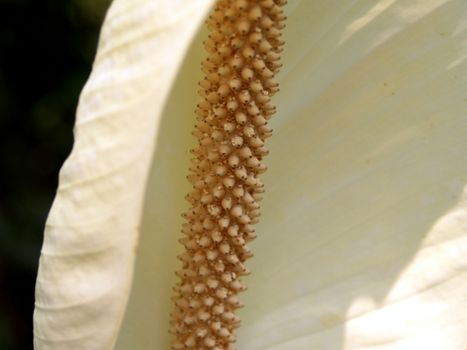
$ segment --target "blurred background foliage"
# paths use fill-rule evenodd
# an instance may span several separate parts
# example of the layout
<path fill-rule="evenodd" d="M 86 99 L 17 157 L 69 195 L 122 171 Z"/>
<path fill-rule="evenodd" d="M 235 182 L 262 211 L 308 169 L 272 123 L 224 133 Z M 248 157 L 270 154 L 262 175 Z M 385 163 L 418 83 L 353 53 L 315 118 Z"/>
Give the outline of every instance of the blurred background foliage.
<path fill-rule="evenodd" d="M 89 74 L 98 39 L 99 29 L 110 0 L 0 0 L 0 202 L 0 350 L 19 350 L 32 349 L 32 315 L 34 303 L 34 285 L 45 220 L 54 196 L 60 166 L 71 150 L 74 115 L 79 94 Z"/>

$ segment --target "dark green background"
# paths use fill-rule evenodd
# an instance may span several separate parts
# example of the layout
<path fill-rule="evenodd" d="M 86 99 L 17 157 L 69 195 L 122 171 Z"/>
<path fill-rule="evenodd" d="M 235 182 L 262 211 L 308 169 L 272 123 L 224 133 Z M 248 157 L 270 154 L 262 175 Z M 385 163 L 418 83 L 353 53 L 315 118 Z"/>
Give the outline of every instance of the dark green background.
<path fill-rule="evenodd" d="M 43 234 L 43 226 L 55 192 L 59 168 L 70 151 L 72 143 L 72 128 L 77 101 L 81 89 L 89 75 L 98 37 L 99 29 L 109 0 L 0 0 L 0 251 L 0 350 L 32 349 L 32 319 L 35 277 Z"/>

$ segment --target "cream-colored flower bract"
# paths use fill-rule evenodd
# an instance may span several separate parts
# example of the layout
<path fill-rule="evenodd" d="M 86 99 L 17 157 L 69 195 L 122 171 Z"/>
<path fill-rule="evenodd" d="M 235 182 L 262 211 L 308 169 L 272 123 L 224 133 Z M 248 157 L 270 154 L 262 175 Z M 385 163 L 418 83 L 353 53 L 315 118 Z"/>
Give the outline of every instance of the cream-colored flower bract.
<path fill-rule="evenodd" d="M 245 306 L 239 314 L 243 325 L 238 331 L 237 348 L 244 350 L 361 350 L 465 350 L 467 341 L 467 2 L 463 0 L 290 0 L 285 10 L 288 17 L 284 38 L 283 68 L 278 78 L 282 90 L 274 99 L 279 111 L 271 122 L 275 135 L 267 143 L 270 153 L 266 161 L 270 170 L 263 177 L 266 189 L 256 241 L 249 246 L 256 256 L 247 263 L 252 274 L 246 281 L 249 289 L 240 296 Z M 179 244 L 182 211 L 188 207 L 183 198 L 190 186 L 185 178 L 189 164 L 197 84 L 201 77 L 203 31 L 195 35 L 213 1 L 164 0 L 115 0 L 106 17 L 93 71 L 80 99 L 75 130 L 75 145 L 60 174 L 60 184 L 47 223 L 38 276 L 34 319 L 35 349 L 168 349 L 170 345 L 168 326 Z"/>

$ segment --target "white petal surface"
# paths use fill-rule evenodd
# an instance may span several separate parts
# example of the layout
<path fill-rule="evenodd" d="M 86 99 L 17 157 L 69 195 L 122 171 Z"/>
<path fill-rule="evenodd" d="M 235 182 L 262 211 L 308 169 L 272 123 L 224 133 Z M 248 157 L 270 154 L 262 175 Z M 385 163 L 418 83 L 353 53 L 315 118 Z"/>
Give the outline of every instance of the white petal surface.
<path fill-rule="evenodd" d="M 211 0 L 194 1 L 184 0 L 116 0 L 109 9 L 102 31 L 98 50 L 92 73 L 81 95 L 76 119 L 74 148 L 61 171 L 58 192 L 47 222 L 36 288 L 36 307 L 34 315 L 35 349 L 75 349 L 98 350 L 113 348 L 126 304 L 131 282 L 135 248 L 146 181 L 163 106 L 184 53 L 211 4 Z"/>
<path fill-rule="evenodd" d="M 239 347 L 243 350 L 256 349 L 390 350 L 429 349 L 464 350 L 467 344 L 467 164 L 467 64 L 467 2 L 461 1 L 425 0 L 421 1 L 311 1 L 291 2 L 286 40 L 287 44 L 281 81 L 281 94 L 278 98 L 279 114 L 274 123 L 276 135 L 270 141 L 269 171 L 265 175 L 266 193 L 258 239 L 251 247 L 256 254 L 250 265 L 252 272 L 246 297 Z"/>
<path fill-rule="evenodd" d="M 253 273 L 247 282 L 249 289 L 243 296 L 246 306 L 240 315 L 243 320 L 238 339 L 240 350 L 358 350 L 414 350 L 464 350 L 467 343 L 467 234 L 467 124 L 466 109 L 467 65 L 467 3 L 462 0 L 371 0 L 343 1 L 289 0 L 284 68 L 280 78 L 282 92 L 276 98 L 279 112 L 272 123 L 276 133 L 268 142 L 271 153 L 267 159 L 269 169 L 265 177 L 266 191 L 257 241 L 251 245 L 256 255 L 248 264 Z M 188 165 L 193 108 L 197 101 L 196 84 L 200 77 L 199 67 L 202 35 L 197 35 L 164 112 L 146 196 L 134 286 L 116 349 L 145 349 L 168 348 L 167 324 L 178 246 L 181 212 L 186 207 L 182 199 L 189 187 L 184 178 Z"/>

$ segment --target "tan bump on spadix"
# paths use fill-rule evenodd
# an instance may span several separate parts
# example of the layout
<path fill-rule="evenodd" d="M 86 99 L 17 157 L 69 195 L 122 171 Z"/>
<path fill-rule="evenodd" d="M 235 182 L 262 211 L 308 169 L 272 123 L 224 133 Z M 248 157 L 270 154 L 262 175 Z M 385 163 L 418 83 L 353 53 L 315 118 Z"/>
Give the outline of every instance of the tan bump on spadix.
<path fill-rule="evenodd" d="M 188 178 L 194 189 L 186 197 L 192 207 L 183 215 L 186 220 L 182 229 L 183 237 L 180 241 L 185 247 L 184 253 L 179 256 L 183 266 L 177 273 L 180 279 L 175 288 L 175 308 L 171 316 L 171 332 L 174 336 L 173 349 L 194 349 L 231 350 L 235 348 L 235 330 L 241 322 L 234 311 L 243 306 L 236 294 L 246 289 L 240 278 L 249 272 L 243 263 L 253 255 L 245 244 L 255 238 L 254 224 L 258 222 L 260 214 L 259 209 L 263 185 L 258 176 L 267 169 L 262 160 L 268 152 L 263 142 L 273 134 L 267 120 L 276 112 L 270 97 L 279 90 L 274 77 L 281 67 L 279 60 L 283 44 L 281 36 L 285 18 L 282 10 L 285 0 L 219 0 L 206 22 L 210 33 L 204 45 L 209 55 L 201 65 L 206 77 L 200 82 L 202 100 L 196 108 L 197 122 L 194 134 L 198 141 L 198 146 L 192 150 L 193 158 Z"/>

